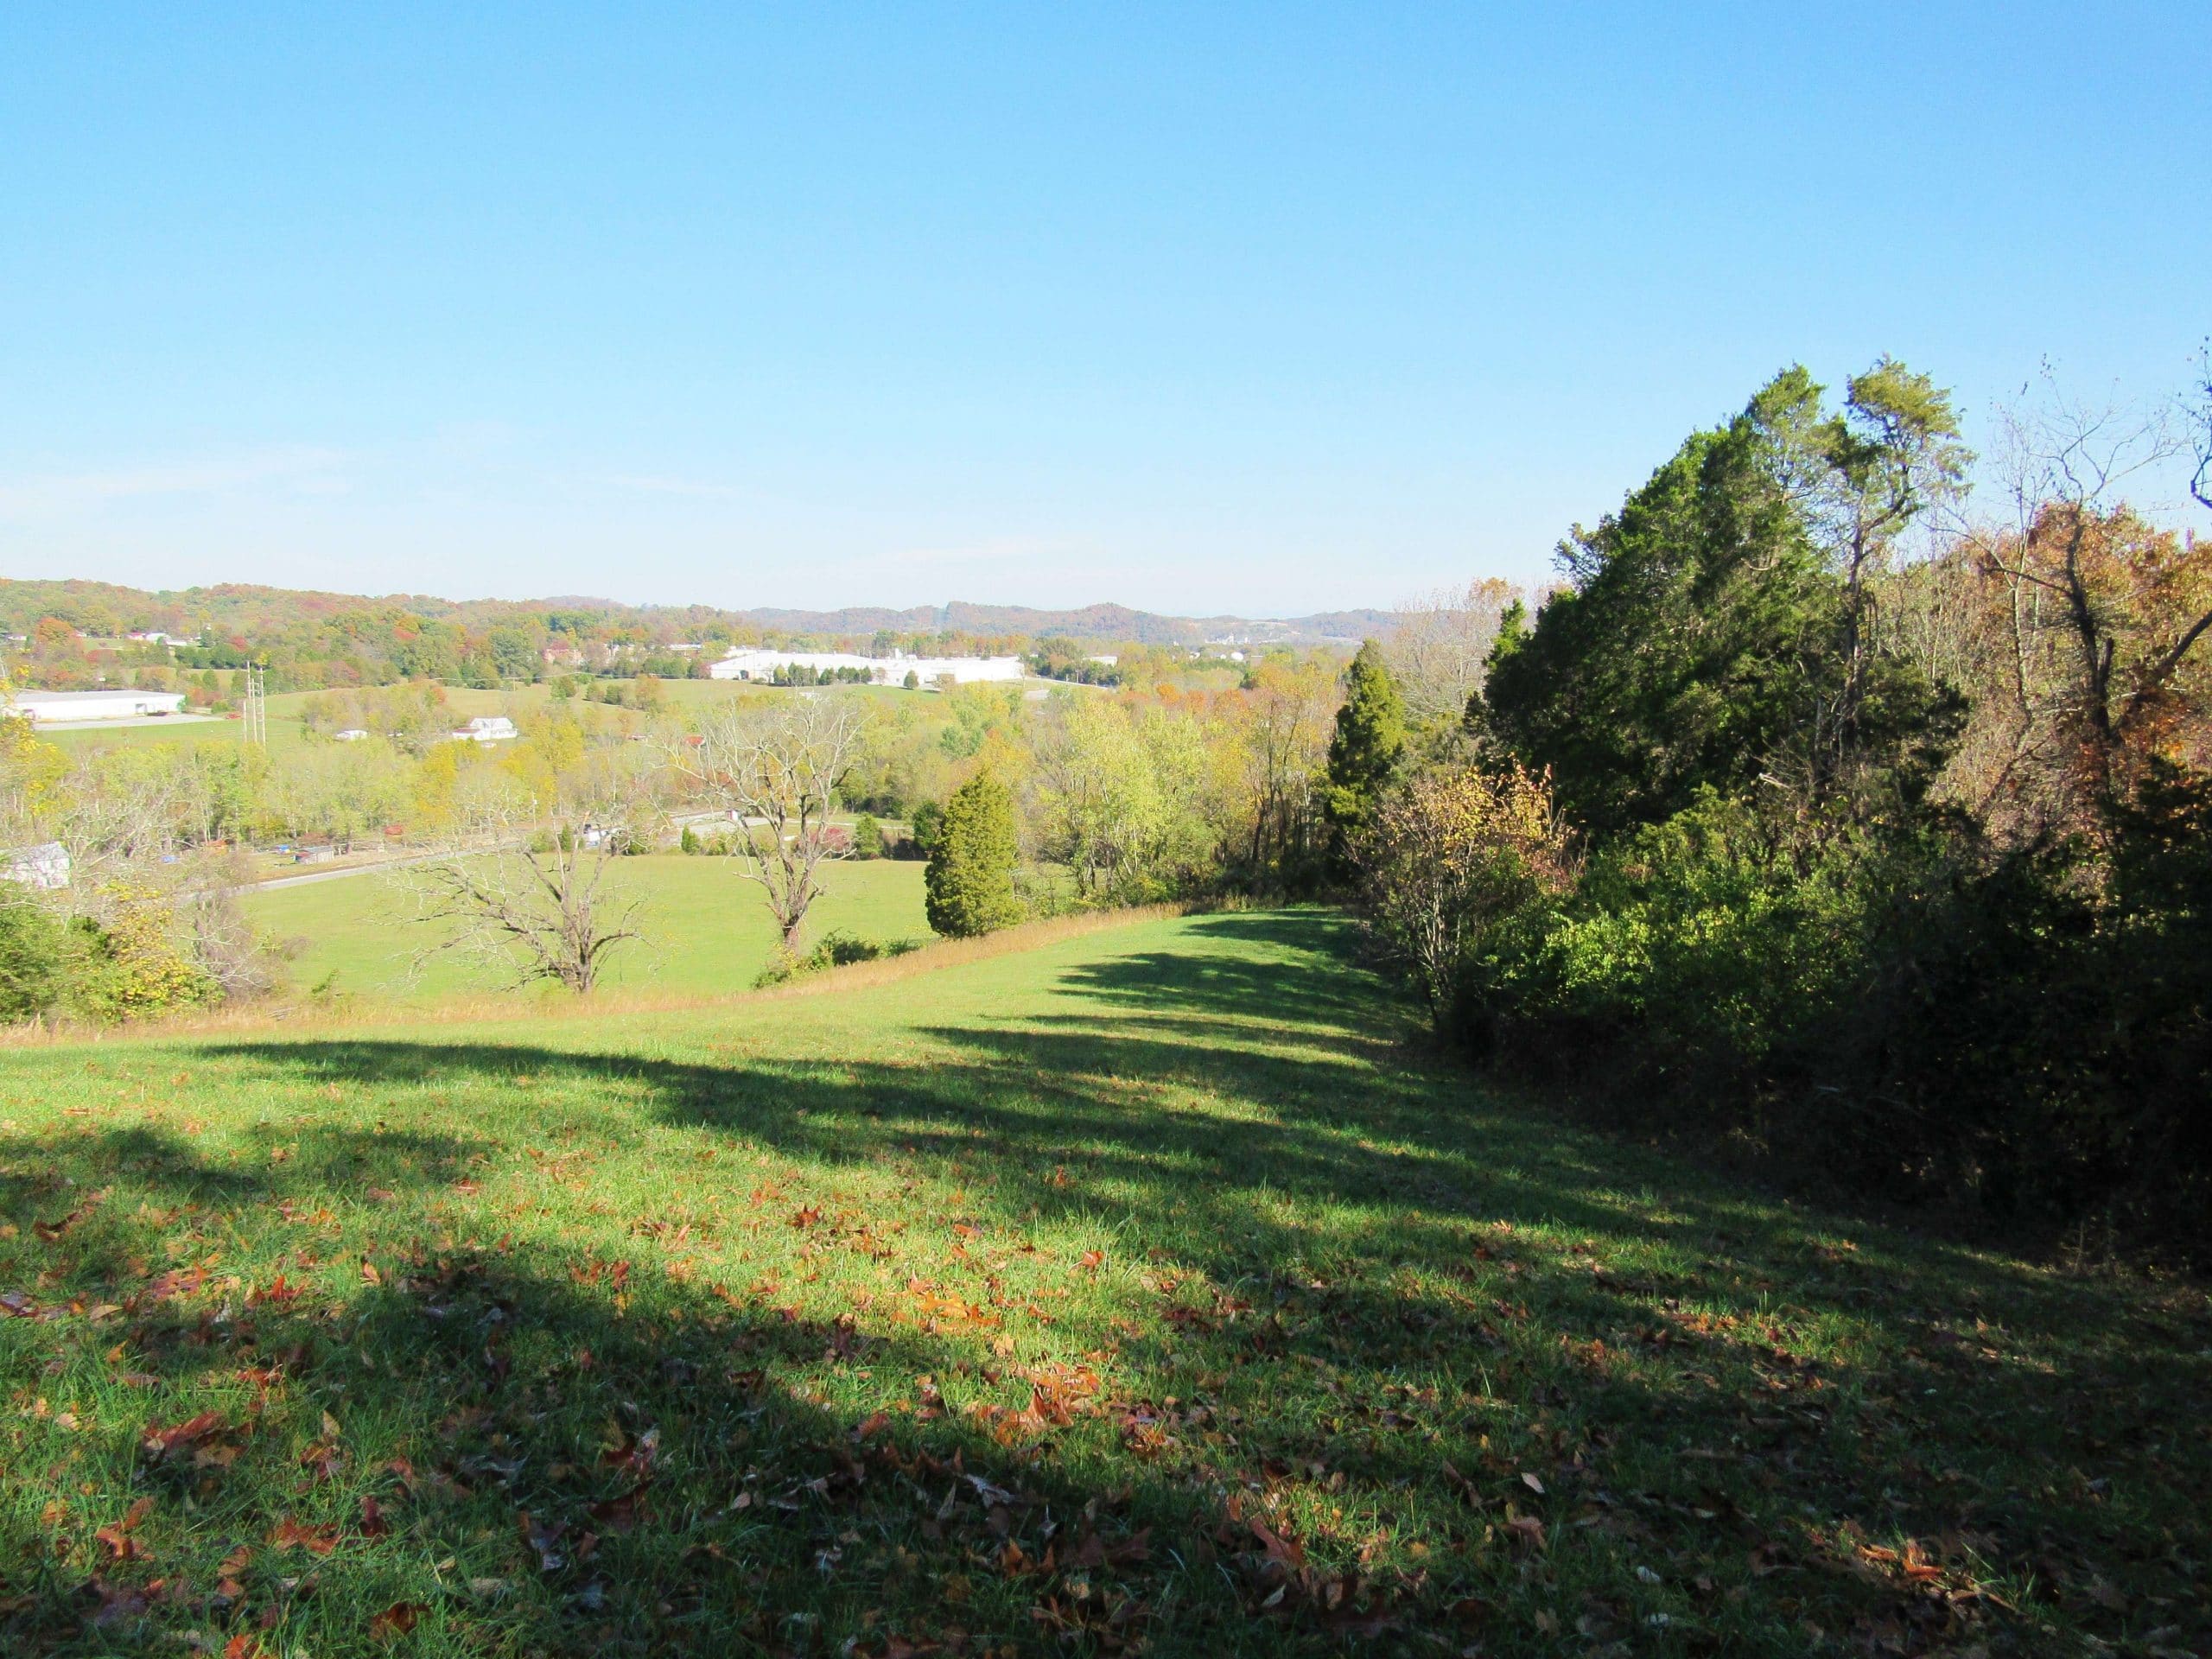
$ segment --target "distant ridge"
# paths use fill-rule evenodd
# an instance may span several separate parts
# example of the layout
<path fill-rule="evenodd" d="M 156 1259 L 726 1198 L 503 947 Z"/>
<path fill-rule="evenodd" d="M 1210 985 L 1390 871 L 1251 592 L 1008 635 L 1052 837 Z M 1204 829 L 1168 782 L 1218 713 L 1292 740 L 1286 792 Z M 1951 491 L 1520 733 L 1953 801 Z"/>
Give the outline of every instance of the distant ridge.
<path fill-rule="evenodd" d="M 1071 609 L 1049 609 L 955 601 L 943 606 L 727 609 L 702 605 L 630 605 L 603 598 L 568 595 L 523 600 L 455 601 L 421 594 L 358 595 L 232 582 L 155 592 L 93 581 L 0 579 L 0 624 L 21 632 L 43 614 L 114 628 L 263 628 L 359 609 L 374 609 L 486 626 L 532 613 L 562 613 L 684 627 L 722 620 L 771 633 L 864 636 L 874 633 L 961 632 L 988 637 L 1052 637 L 1155 645 L 1347 643 L 1393 632 L 1398 615 L 1379 609 L 1343 610 L 1292 618 L 1181 617 L 1103 603 Z"/>
<path fill-rule="evenodd" d="M 1192 618 L 1151 613 L 1105 603 L 1061 611 L 954 601 L 946 606 L 894 609 L 860 607 L 828 611 L 762 608 L 740 613 L 756 627 L 796 632 L 864 633 L 878 630 L 958 632 L 1132 641 L 1145 644 L 1198 644 L 1211 641 L 1265 643 L 1319 643 L 1357 639 L 1395 627 L 1395 614 L 1380 610 L 1340 611 L 1288 619 L 1252 619 L 1232 615 Z"/>

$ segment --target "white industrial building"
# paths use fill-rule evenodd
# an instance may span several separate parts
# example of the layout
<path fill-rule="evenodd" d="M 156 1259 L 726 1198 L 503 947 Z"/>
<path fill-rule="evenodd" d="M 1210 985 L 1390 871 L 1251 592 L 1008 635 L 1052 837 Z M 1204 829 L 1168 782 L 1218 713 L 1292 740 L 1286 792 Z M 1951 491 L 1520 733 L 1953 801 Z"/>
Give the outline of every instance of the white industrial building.
<path fill-rule="evenodd" d="M 60 890 L 71 885 L 72 859 L 67 849 L 60 842 L 51 842 L 0 853 L 0 879 L 41 890 Z"/>
<path fill-rule="evenodd" d="M 125 689 L 79 691 L 16 690 L 4 694 L 4 712 L 11 715 L 29 719 L 35 727 L 90 721 L 118 721 L 180 714 L 186 700 L 181 693 Z"/>
<path fill-rule="evenodd" d="M 887 658 L 872 658 L 847 653 L 764 650 L 736 649 L 709 668 L 711 678 L 761 683 L 772 682 L 779 669 L 804 668 L 821 674 L 855 670 L 866 675 L 871 683 L 901 686 L 911 673 L 920 688 L 934 688 L 944 683 L 1014 682 L 1024 678 L 1027 669 L 1020 657 L 926 657 L 896 654 Z"/>

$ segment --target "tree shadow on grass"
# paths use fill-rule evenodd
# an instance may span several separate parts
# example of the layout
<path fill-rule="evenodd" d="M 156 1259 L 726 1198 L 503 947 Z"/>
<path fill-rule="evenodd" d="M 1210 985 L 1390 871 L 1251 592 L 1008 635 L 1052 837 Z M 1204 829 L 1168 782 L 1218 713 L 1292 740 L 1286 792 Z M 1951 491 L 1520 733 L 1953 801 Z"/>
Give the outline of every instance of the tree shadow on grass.
<path fill-rule="evenodd" d="M 1185 925 L 1185 943 L 1175 949 L 1110 956 L 1077 965 L 1061 975 L 1058 986 L 1065 992 L 1100 1003 L 1270 1022 L 1279 1028 L 1305 1027 L 1315 1035 L 1400 1035 L 1410 1027 L 1405 1014 L 1375 976 L 1353 965 L 1357 935 L 1351 924 L 1333 912 L 1236 913 L 1197 918 Z M 1237 945 L 1259 943 L 1274 948 L 1267 956 L 1208 948 L 1218 941 Z"/>
<path fill-rule="evenodd" d="M 1136 1018 L 930 1033 L 963 1057 L 922 1067 L 854 1063 L 721 1065 L 501 1045 L 356 1041 L 232 1048 L 232 1056 L 302 1078 L 389 1087 L 525 1076 L 582 1090 L 571 1117 L 604 1090 L 715 1144 L 734 1136 L 821 1169 L 902 1160 L 948 1167 L 987 1148 L 997 1184 L 978 1210 L 1000 1227 L 1119 1215 L 1171 1243 L 1166 1266 L 1198 1275 L 1181 1294 L 1184 1316 L 1121 1342 L 1123 1367 L 1166 1393 L 1211 1375 L 1241 1448 L 1208 1478 L 1215 1488 L 1339 1477 L 1409 1513 L 1474 1504 L 1493 1530 L 1508 1501 L 1540 1507 L 1519 1476 L 1536 1472 L 1558 1521 L 1619 1529 L 1606 1554 L 1585 1560 L 1578 1592 L 1616 1610 L 1641 1605 L 1624 1578 L 1635 1548 L 1710 1563 L 1717 1546 L 1736 1564 L 1699 1574 L 1721 1588 L 1672 1614 L 1749 1645 L 1782 1588 L 1764 1570 L 1788 1561 L 1790 1597 L 1866 1630 L 1959 1636 L 1964 1600 L 1936 1604 L 1864 1567 L 1853 1539 L 1896 1535 L 1953 1539 L 1949 1586 L 1972 1567 L 2004 1596 L 2032 1581 L 2088 1584 L 2075 1540 L 2114 1519 L 2087 1473 L 2064 1486 L 2029 1484 L 2056 1454 L 2091 1470 L 2097 1444 L 2146 1438 L 2164 1413 L 2183 1409 L 2196 1372 L 2166 1345 L 2115 1327 L 2094 1287 L 2043 1285 L 2024 1303 L 2017 1268 L 1961 1252 L 1871 1238 L 1859 1250 L 1830 1251 L 1817 1213 L 1779 1213 L 1653 1153 L 1629 1153 L 1534 1118 L 1444 1105 L 1427 1073 L 1192 1043 Z M 1807 1364 L 1790 1355 L 1789 1330 L 1825 1321 L 1853 1325 L 1853 1358 Z M 1219 1510 L 1187 1501 L 1155 1522 L 1195 1549 Z M 1234 1110 L 1158 1099 L 1163 1079 L 1230 1098 Z M 1607 1270 L 1657 1239 L 1679 1247 L 1670 1267 Z M 2111 1556 L 2093 1574 L 2146 1590 L 2160 1575 Z M 2088 1589 L 2056 1606 L 2066 1618 L 2113 1623 Z M 2130 1522 L 2139 1539 L 2177 1515 L 2157 1494 Z M 1534 1223 L 1566 1229 L 1587 1253 L 1515 1236 Z M 1446 1391 L 1411 1408 L 1392 1388 L 1433 1389 Z M 1985 1341 L 1975 1328 L 1983 1315 L 2016 1328 Z"/>
<path fill-rule="evenodd" d="M 1129 1597 L 1156 1650 L 1289 1652 L 1335 1645 L 1327 1598 L 1379 1535 L 1424 1543 L 1341 1605 L 1497 1652 L 1553 1652 L 1566 1629 L 1651 1651 L 1803 1651 L 1806 1621 L 1897 1652 L 1979 1639 L 2046 1646 L 2061 1624 L 2117 1639 L 2185 1587 L 2206 1533 L 2171 1464 L 2202 1462 L 2166 1429 L 2205 1384 L 2201 1317 L 2154 1333 L 2101 1298 L 1963 1251 L 1916 1246 L 1758 1201 L 1664 1154 L 1627 1149 L 1481 1100 L 1458 1075 L 1382 1050 L 1372 981 L 1307 991 L 1332 970 L 1312 918 L 1205 918 L 1211 936 L 1280 946 L 1286 960 L 1224 964 L 1206 945 L 1085 965 L 1062 980 L 1075 1006 L 1022 1020 L 932 1028 L 939 1062 L 724 1062 L 512 1043 L 357 1038 L 199 1049 L 297 1097 L 298 1121 L 254 1129 L 251 1174 L 169 1143 L 112 1142 L 125 1184 L 268 1222 L 290 1204 L 321 1300 L 255 1310 L 254 1355 L 308 1351 L 254 1422 L 288 1427 L 226 1526 L 272 1528 L 282 1503 L 376 1497 L 298 1473 L 330 1400 L 353 1471 L 412 1459 L 411 1567 L 341 1542 L 304 1599 L 274 1566 L 257 1596 L 343 1652 L 380 1595 L 435 1609 L 439 1641 L 498 1650 L 880 1649 L 929 1624 L 1043 1648 L 1088 1618 L 1071 1650 L 1104 1650 L 1130 1635 Z M 1119 1221 L 1131 1256 L 1096 1306 L 1023 1341 L 1101 1375 L 1101 1394 L 1034 1432 L 962 1407 L 1020 1408 L 1024 1386 L 985 1333 L 860 1310 L 850 1325 L 672 1278 L 652 1240 L 626 1247 L 634 1271 L 580 1243 L 469 1243 L 500 1224 L 454 1198 L 468 1171 L 517 1166 L 514 1139 L 584 1127 L 683 1136 L 656 1159 L 751 1144 L 785 1158 L 830 1197 L 861 1166 L 988 1170 L 967 1211 L 990 1239 Z M 229 1386 L 235 1414 L 254 1394 L 219 1363 L 203 1287 L 170 1328 L 137 1307 L 87 1330 L 80 1368 L 121 1319 L 155 1320 L 131 1344 L 170 1396 Z M 72 1264 L 42 1298 L 125 1303 L 120 1263 L 158 1250 L 94 1236 L 120 1199 L 64 1236 Z M 331 1084 L 464 1128 L 396 1141 L 317 1124 Z M 380 1283 L 339 1278 L 312 1217 L 328 1205 L 388 1268 Z M 0 1179 L 101 1149 L 63 1135 L 0 1149 Z M 66 1575 L 35 1593 L 41 1640 L 108 1605 L 62 1603 Z M 661 1431 L 640 1521 L 620 1459 L 652 1428 Z M 1069 1569 L 1067 1538 L 1094 1497 L 1101 1566 Z M 1919 1575 L 1859 1548 L 1908 1533 L 1928 1541 Z M 563 1530 L 548 1573 L 514 1516 Z M 7 1188 L 51 1225 L 70 1192 Z M 1791 1352 L 1814 1328 L 1842 1334 L 1816 1363 Z M 17 1503 L 10 1542 L 52 1540 Z M 1274 1557 L 1229 1503 L 1291 1541 Z M 145 1628 L 210 1615 L 156 1603 Z M 1149 1525 L 1145 1560 L 1108 1558 Z M 28 1388 L 29 1344 L 18 1343 L 10 1380 Z M 341 1556 L 387 1576 L 336 1580 Z"/>
<path fill-rule="evenodd" d="M 87 1210 L 41 1241 L 41 1292 L 0 1328 L 0 1370 L 83 1410 L 34 1412 L 0 1519 L 0 1642 L 10 1653 L 176 1652 L 176 1643 L 238 1652 L 382 1653 L 403 1633 L 415 1653 L 855 1652 L 849 1641 L 982 1653 L 1002 1643 L 1114 1651 L 1164 1627 L 1186 1651 L 1326 1651 L 1334 1627 L 1379 1607 L 1362 1586 L 1334 1610 L 1308 1596 L 1247 1529 L 1230 1533 L 1213 1491 L 1145 1478 L 1092 1485 L 1045 1452 L 1048 1440 L 1115 1436 L 1093 1379 L 1063 1367 L 1036 1386 L 972 1342 L 918 1325 L 868 1332 L 584 1251 L 529 1243 L 456 1243 L 441 1198 L 474 1148 L 464 1140 L 413 1164 L 414 1184 L 378 1201 L 372 1234 L 326 1238 L 323 1173 L 377 1159 L 369 1135 L 318 1133 L 319 1167 L 201 1163 L 175 1141 L 129 1131 L 72 1137 L 72 1164 L 111 1171 L 139 1207 Z M 149 1272 L 180 1217 L 221 1225 L 227 1261 Z M 1259 1601 L 1286 1585 L 1282 1618 L 1256 1616 Z"/>

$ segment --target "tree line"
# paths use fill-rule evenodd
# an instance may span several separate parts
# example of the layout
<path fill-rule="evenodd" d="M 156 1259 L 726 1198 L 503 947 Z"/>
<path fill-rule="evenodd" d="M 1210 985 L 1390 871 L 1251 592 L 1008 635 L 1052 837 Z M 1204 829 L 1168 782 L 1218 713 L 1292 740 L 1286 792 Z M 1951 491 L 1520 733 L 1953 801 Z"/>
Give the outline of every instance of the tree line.
<path fill-rule="evenodd" d="M 2194 449 L 2196 499 L 2209 505 L 2212 388 L 2176 416 L 2080 406 L 2053 395 L 2006 419 L 1992 504 L 1975 502 L 1952 400 L 1928 378 L 1886 359 L 1848 383 L 1836 405 L 1802 369 L 1777 376 L 1729 421 L 1694 435 L 1617 509 L 1560 546 L 1561 582 L 1534 613 L 1511 607 L 1459 716 L 1445 723 L 1410 713 L 1380 652 L 1363 652 L 1337 723 L 1327 799 L 1337 874 L 1446 1038 L 1499 1076 L 1567 1089 L 1652 1126 L 1721 1134 L 1901 1199 L 1970 1199 L 2024 1225 L 2085 1228 L 2201 1264 L 2212 1216 L 2212 549 L 2130 504 L 2128 493 Z"/>

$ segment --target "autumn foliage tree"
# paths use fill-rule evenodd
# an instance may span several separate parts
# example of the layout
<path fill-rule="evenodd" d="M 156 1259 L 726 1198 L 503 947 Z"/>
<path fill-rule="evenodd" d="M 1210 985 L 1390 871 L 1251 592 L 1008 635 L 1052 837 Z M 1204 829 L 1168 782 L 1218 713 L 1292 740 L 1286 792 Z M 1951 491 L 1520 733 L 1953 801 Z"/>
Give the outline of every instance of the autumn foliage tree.
<path fill-rule="evenodd" d="M 1513 763 L 1493 773 L 1465 763 L 1418 771 L 1385 796 L 1357 845 L 1363 909 L 1374 933 L 1409 972 L 1440 1033 L 1446 1025 L 1462 963 L 1483 931 L 1566 886 L 1573 863 L 1547 778 Z"/>

